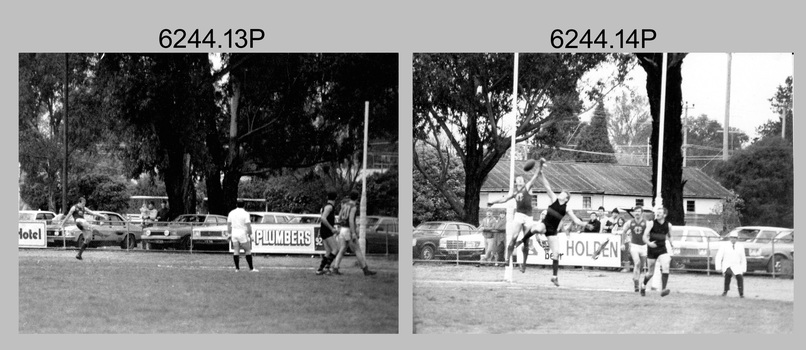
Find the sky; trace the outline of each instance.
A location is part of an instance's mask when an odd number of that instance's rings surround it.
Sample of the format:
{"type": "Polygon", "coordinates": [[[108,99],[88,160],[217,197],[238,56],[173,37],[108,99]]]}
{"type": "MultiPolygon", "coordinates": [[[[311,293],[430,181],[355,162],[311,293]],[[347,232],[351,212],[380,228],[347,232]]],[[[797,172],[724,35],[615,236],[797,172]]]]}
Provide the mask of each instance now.
{"type": "MultiPolygon", "coordinates": [[[[757,136],[756,128],[770,120],[780,120],[779,116],[772,111],[769,100],[775,93],[779,85],[783,85],[787,77],[793,75],[793,55],[789,53],[733,53],[731,65],[730,126],[741,129],[752,139],[757,136]]],[[[682,83],[683,103],[689,102],[689,116],[707,115],[709,119],[724,123],[726,107],[727,63],[727,53],[690,53],[684,59],[682,66],[682,83]]],[[[628,75],[633,78],[627,83],[634,90],[646,96],[645,85],[646,74],[639,65],[628,75]]]]}

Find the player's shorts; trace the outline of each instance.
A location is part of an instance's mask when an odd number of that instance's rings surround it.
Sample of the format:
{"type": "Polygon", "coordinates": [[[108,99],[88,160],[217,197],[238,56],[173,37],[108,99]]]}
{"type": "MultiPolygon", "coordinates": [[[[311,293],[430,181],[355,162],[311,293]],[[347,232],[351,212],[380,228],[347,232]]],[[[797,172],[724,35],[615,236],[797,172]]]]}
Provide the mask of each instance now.
{"type": "Polygon", "coordinates": [[[91,226],[90,225],[86,220],[82,218],[79,218],[75,220],[76,224],[77,227],[81,230],[86,232],[87,230],[91,230],[91,226]]]}
{"type": "Polygon", "coordinates": [[[232,233],[231,238],[233,242],[246,243],[250,241],[248,236],[246,232],[241,231],[233,229],[232,233]]]}
{"type": "Polygon", "coordinates": [[[665,246],[661,247],[655,248],[648,247],[647,252],[647,258],[650,259],[657,259],[661,256],[668,253],[665,246]]]}
{"type": "Polygon", "coordinates": [[[648,246],[645,244],[638,244],[630,243],[629,247],[630,253],[631,256],[634,261],[638,261],[641,257],[647,257],[647,250],[648,246]]]}
{"type": "Polygon", "coordinates": [[[532,217],[526,214],[518,212],[515,212],[514,217],[514,222],[518,224],[529,226],[534,222],[534,221],[532,217]]]}
{"type": "Polygon", "coordinates": [[[349,227],[343,227],[343,226],[339,228],[339,234],[338,236],[340,240],[349,241],[356,238],[358,237],[352,237],[352,235],[351,231],[349,227]]]}
{"type": "Polygon", "coordinates": [[[235,255],[239,254],[241,249],[243,249],[245,254],[249,255],[250,253],[251,255],[252,246],[251,241],[241,242],[238,241],[234,239],[232,240],[233,252],[235,255]]]}

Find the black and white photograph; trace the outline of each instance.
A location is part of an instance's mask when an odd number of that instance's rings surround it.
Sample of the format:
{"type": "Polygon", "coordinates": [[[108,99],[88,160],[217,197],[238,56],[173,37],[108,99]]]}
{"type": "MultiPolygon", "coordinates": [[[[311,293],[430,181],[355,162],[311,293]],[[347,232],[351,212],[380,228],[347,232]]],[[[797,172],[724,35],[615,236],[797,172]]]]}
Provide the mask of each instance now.
{"type": "Polygon", "coordinates": [[[399,62],[397,53],[226,53],[19,52],[18,57],[18,212],[18,334],[186,334],[190,333],[309,334],[397,334],[399,314],[398,229],[398,198],[399,62]]]}
{"type": "Polygon", "coordinates": [[[606,334],[791,334],[794,330],[794,168],[793,164],[794,56],[793,52],[545,53],[413,53],[412,131],[413,137],[412,198],[413,334],[497,333],[606,334]]]}

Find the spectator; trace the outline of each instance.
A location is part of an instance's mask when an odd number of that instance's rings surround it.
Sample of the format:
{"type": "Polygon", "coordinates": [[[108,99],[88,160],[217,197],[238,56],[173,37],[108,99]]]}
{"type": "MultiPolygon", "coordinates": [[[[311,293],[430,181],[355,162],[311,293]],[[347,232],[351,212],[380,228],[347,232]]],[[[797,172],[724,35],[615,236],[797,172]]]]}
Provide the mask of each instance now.
{"type": "MultiPolygon", "coordinates": [[[[493,254],[495,246],[495,232],[494,232],[496,221],[497,221],[493,215],[492,211],[488,210],[486,213],[486,217],[482,220],[481,225],[482,232],[484,239],[485,243],[485,247],[484,254],[481,256],[480,261],[489,261],[493,254]]],[[[475,266],[480,266],[480,263],[475,266]]]]}
{"type": "Polygon", "coordinates": [[[730,241],[722,245],[718,251],[715,262],[716,269],[722,271],[724,275],[724,287],[722,296],[726,296],[729,290],[731,277],[736,276],[738,291],[740,298],[744,298],[743,279],[743,274],[746,270],[747,263],[744,244],[738,241],[738,232],[735,231],[730,233],[729,238],[730,241]]]}
{"type": "MultiPolygon", "coordinates": [[[[498,262],[503,262],[505,253],[504,250],[504,243],[506,235],[506,214],[503,212],[499,214],[499,218],[496,222],[494,229],[496,249],[494,251],[494,260],[498,262]]],[[[495,265],[498,266],[498,264],[495,265]]]]}
{"type": "MultiPolygon", "coordinates": [[[[616,225],[619,218],[619,214],[618,209],[615,208],[611,211],[609,216],[602,219],[602,233],[616,233],[621,231],[613,229],[616,225]]],[[[600,206],[600,212],[603,212],[604,208],[600,206]]]]}
{"type": "Polygon", "coordinates": [[[165,222],[170,221],[169,214],[169,210],[167,206],[167,201],[163,200],[161,203],[161,207],[156,216],[156,221],[161,222],[165,222]]]}
{"type": "Polygon", "coordinates": [[[597,213],[596,214],[595,212],[590,214],[590,218],[583,230],[583,232],[590,233],[599,233],[601,230],[601,222],[599,221],[597,213]]]}

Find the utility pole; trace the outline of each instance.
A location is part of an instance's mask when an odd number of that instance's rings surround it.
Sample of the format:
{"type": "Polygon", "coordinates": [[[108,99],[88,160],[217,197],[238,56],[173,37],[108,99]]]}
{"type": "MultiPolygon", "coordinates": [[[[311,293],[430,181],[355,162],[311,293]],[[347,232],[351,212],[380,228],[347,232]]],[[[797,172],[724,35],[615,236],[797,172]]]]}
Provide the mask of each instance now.
{"type": "Polygon", "coordinates": [[[68,105],[69,97],[68,99],[69,83],[68,75],[69,69],[69,53],[65,53],[65,64],[64,87],[64,119],[63,117],[64,125],[63,129],[64,145],[64,154],[62,174],[62,212],[67,215],[67,191],[68,177],[67,173],[68,169],[68,120],[69,110],[68,105]]]}
{"type": "MultiPolygon", "coordinates": [[[[687,167],[687,150],[688,146],[687,139],[687,132],[688,114],[689,106],[688,101],[686,101],[685,108],[685,113],[683,131],[684,140],[683,141],[683,167],[687,167]]],[[[690,108],[694,109],[694,104],[692,103],[690,108]]]]}
{"type": "Polygon", "coordinates": [[[727,60],[727,78],[726,95],[725,114],[725,118],[724,129],[727,131],[723,133],[723,160],[726,161],[728,160],[728,154],[729,132],[730,99],[731,73],[732,53],[728,53],[727,60]]]}

